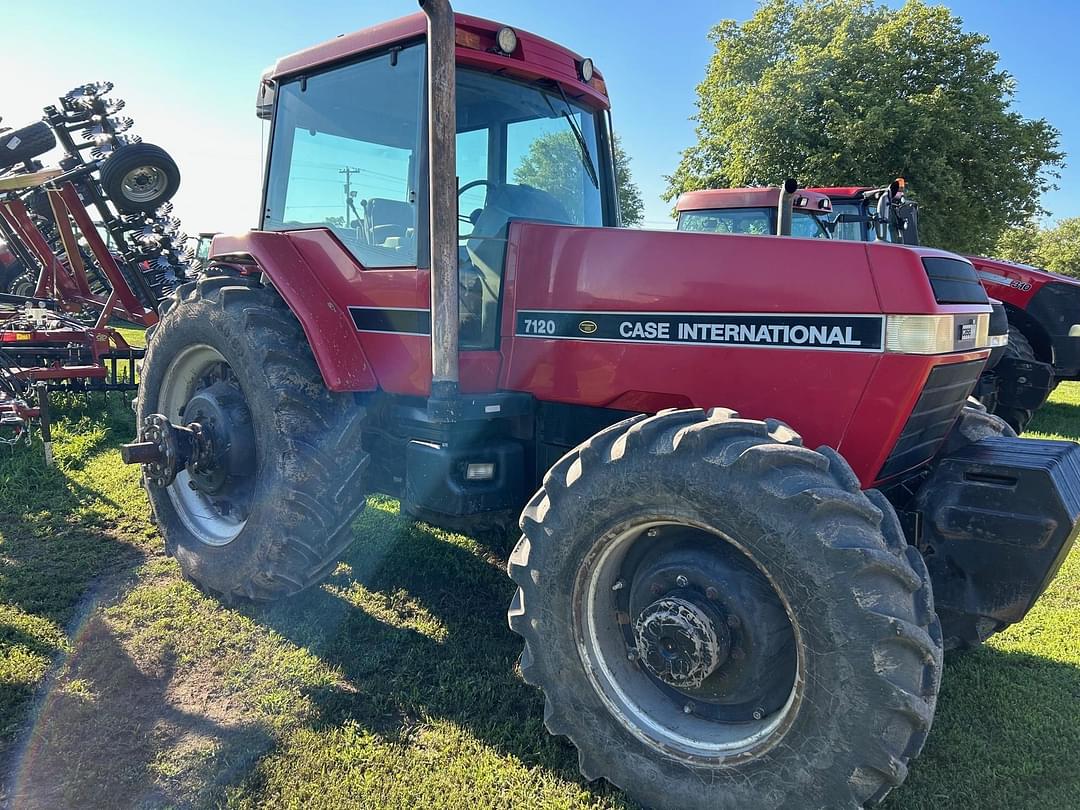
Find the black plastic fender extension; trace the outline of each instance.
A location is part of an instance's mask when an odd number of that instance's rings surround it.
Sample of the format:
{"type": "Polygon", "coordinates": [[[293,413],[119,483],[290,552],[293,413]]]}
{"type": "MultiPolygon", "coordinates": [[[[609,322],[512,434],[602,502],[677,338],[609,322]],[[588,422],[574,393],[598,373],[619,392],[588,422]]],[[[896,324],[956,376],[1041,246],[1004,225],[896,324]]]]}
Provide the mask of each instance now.
{"type": "Polygon", "coordinates": [[[917,493],[912,506],[920,516],[917,543],[925,555],[931,578],[938,612],[957,614],[1000,627],[1020,621],[1042,594],[1064,560],[1080,531],[1080,445],[1072,442],[994,437],[971,444],[940,459],[917,493]]]}

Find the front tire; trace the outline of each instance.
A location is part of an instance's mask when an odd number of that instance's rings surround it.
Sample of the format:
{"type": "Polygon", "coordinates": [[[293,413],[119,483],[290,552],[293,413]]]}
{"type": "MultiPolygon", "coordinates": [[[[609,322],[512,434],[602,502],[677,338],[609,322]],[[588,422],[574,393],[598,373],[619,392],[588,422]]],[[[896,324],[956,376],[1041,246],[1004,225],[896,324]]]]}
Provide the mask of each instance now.
{"type": "Polygon", "coordinates": [[[152,509],[169,553],[177,558],[185,574],[205,589],[225,597],[270,600],[297,593],[326,577],[352,539],[350,526],[365,504],[363,474],[368,458],[360,447],[360,426],[365,412],[352,395],[327,391],[300,325],[277,293],[253,278],[212,273],[182,286],[161,306],[161,320],[149,336],[137,407],[140,425],[148,414],[163,413],[175,424],[183,421],[185,411],[204,406],[211,393],[228,413],[232,438],[224,452],[242,459],[221,475],[201,475],[184,470],[168,488],[148,487],[152,509]]]}
{"type": "MultiPolygon", "coordinates": [[[[1010,358],[1030,362],[1040,362],[1030,342],[1017,326],[1010,323],[1008,333],[1008,343],[1003,354],[1002,359],[1010,358]]],[[[1034,414],[1034,410],[1026,408],[1019,408],[996,400],[992,413],[1003,420],[1018,434],[1023,433],[1034,414]]],[[[1045,391],[1044,402],[1052,392],[1056,384],[1052,380],[1049,388],[1045,391]]]]}
{"type": "Polygon", "coordinates": [[[940,683],[942,647],[926,570],[918,551],[906,545],[894,511],[878,493],[864,494],[846,462],[828,447],[813,453],[786,425],[742,420],[733,412],[692,410],[630,419],[600,433],[556,463],[522,516],[523,535],[508,564],[518,590],[509,612],[510,627],[525,638],[521,674],[546,693],[545,722],[551,733],[569,736],[578,748],[580,769],[587,779],[605,777],[645,805],[661,808],[854,807],[879,799],[906,777],[908,762],[920,752],[931,724],[940,683]],[[682,628],[657,648],[638,629],[665,625],[682,628]],[[635,616],[633,598],[642,592],[657,600],[635,616]],[[696,651],[682,663],[680,649],[696,651]]]}

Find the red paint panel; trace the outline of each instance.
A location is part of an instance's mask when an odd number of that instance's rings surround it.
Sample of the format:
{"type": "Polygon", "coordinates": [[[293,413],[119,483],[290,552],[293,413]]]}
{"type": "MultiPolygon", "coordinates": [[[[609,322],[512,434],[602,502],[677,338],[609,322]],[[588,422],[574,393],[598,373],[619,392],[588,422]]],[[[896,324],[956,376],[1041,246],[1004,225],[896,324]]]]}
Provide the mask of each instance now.
{"type": "Polygon", "coordinates": [[[302,325],[327,387],[333,391],[373,391],[379,384],[361,345],[359,336],[345,307],[354,295],[352,288],[360,285],[360,268],[327,230],[285,233],[251,231],[243,235],[216,237],[213,244],[216,255],[249,254],[273,283],[302,325]],[[337,245],[336,253],[327,240],[337,245]]]}
{"type": "MultiPolygon", "coordinates": [[[[213,243],[213,255],[250,254],[267,274],[301,322],[328,387],[335,391],[369,391],[378,388],[394,394],[425,396],[430,392],[431,364],[430,337],[358,332],[348,310],[350,306],[363,307],[429,309],[430,273],[413,268],[364,269],[328,229],[286,232],[253,232],[240,236],[218,236],[213,243]]],[[[502,361],[498,352],[462,352],[460,364],[461,389],[468,394],[495,390],[502,361]]]]}
{"type": "Polygon", "coordinates": [[[860,402],[848,427],[839,443],[826,442],[837,449],[857,472],[864,486],[871,486],[897,441],[932,369],[938,365],[964,362],[988,358],[988,350],[945,356],[928,356],[893,354],[880,355],[881,360],[872,373],[860,402]]]}

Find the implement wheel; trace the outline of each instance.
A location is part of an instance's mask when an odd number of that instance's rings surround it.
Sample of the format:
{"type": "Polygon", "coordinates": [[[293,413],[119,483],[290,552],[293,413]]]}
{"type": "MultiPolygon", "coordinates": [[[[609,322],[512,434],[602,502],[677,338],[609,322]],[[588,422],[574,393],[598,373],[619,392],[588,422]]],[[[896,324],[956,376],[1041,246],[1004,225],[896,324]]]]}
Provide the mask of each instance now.
{"type": "Polygon", "coordinates": [[[139,424],[150,414],[163,414],[172,424],[197,424],[211,438],[213,461],[181,470],[167,487],[148,486],[151,504],[168,552],[176,556],[185,574],[204,588],[224,596],[266,601],[296,593],[326,577],[351,539],[350,525],[364,506],[363,473],[368,460],[360,445],[360,424],[365,414],[352,395],[327,392],[301,327],[279,296],[253,278],[218,274],[213,269],[198,281],[183,285],[161,306],[161,321],[152,331],[143,365],[138,404],[139,424]]]}
{"type": "Polygon", "coordinates": [[[662,808],[853,808],[881,798],[906,777],[908,763],[922,748],[934,714],[941,673],[941,639],[923,558],[904,541],[895,513],[879,493],[864,494],[844,459],[828,448],[813,452],[783,423],[744,420],[728,410],[691,410],[634,418],[601,432],[556,463],[522,516],[523,537],[511,557],[508,571],[519,588],[509,611],[510,626],[526,640],[520,666],[525,680],[544,689],[548,730],[572,738],[586,779],[606,778],[647,806],[662,808]]]}

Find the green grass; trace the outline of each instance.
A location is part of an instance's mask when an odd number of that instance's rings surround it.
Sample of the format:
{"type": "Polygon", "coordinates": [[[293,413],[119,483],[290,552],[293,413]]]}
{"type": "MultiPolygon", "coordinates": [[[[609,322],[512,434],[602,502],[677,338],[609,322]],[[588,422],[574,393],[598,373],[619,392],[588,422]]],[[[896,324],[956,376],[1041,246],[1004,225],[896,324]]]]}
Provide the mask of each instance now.
{"type": "MultiPolygon", "coordinates": [[[[506,627],[505,611],[512,589],[502,569],[507,549],[402,520],[392,500],[375,497],[355,527],[356,541],[324,587],[271,607],[223,606],[180,578],[176,564],[161,554],[135,470],[120,465],[117,446],[132,433],[131,412],[118,396],[105,408],[66,403],[56,430],[56,469],[44,468],[39,448],[0,452],[0,745],[10,764],[1,803],[29,807],[232,807],[236,808],[457,807],[617,808],[630,806],[616,791],[578,779],[574,749],[544,732],[542,699],[515,672],[520,642],[506,627]]],[[[887,808],[1076,808],[1080,779],[1075,764],[1080,742],[1080,552],[1075,551],[1030,617],[974,653],[949,657],[934,732],[905,785],[890,797],[887,808]]],[[[1032,426],[1041,435],[1080,439],[1080,384],[1063,385],[1032,426]]]]}

